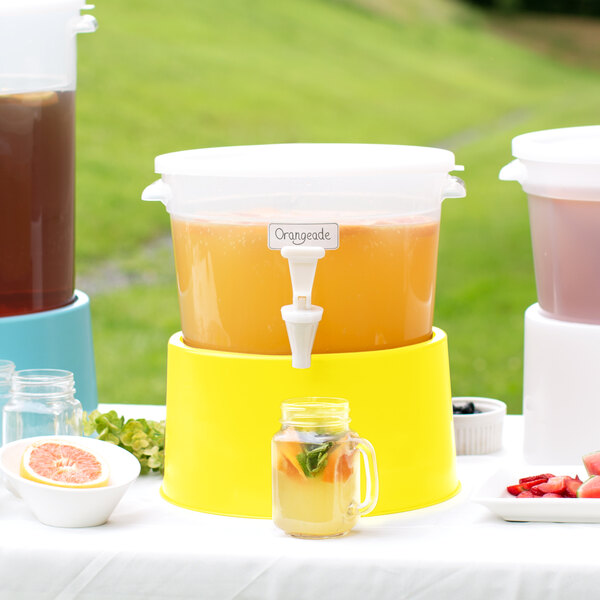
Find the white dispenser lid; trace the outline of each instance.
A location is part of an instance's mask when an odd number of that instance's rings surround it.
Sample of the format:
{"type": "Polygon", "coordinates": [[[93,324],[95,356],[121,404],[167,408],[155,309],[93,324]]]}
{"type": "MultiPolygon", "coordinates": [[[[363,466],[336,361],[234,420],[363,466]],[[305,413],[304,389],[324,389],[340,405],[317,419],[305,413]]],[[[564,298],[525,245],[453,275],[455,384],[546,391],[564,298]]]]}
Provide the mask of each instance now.
{"type": "Polygon", "coordinates": [[[600,126],[586,126],[539,131],[517,136],[512,140],[512,152],[515,157],[524,160],[546,163],[569,165],[595,165],[600,166],[600,126]]]}
{"type": "Polygon", "coordinates": [[[414,146],[362,144],[310,143],[297,143],[196,149],[157,156],[155,160],[155,171],[160,174],[220,177],[314,177],[367,176],[405,172],[445,172],[463,169],[456,166],[453,152],[443,149],[414,146]]]}
{"type": "Polygon", "coordinates": [[[529,194],[561,199],[600,201],[600,126],[587,126],[547,130],[529,133],[515,137],[512,142],[512,152],[516,159],[504,167],[500,172],[499,179],[509,181],[518,181],[523,187],[524,191],[529,194]]]}
{"type": "Polygon", "coordinates": [[[274,221],[295,216],[297,222],[331,221],[360,222],[372,217],[391,217],[429,213],[430,217],[437,212],[437,219],[443,198],[466,196],[463,181],[447,173],[452,170],[463,170],[455,162],[453,153],[443,149],[412,146],[364,144],[298,143],[197,149],[156,156],[155,169],[163,177],[143,190],[142,199],[162,201],[170,214],[178,218],[191,219],[200,218],[231,222],[240,220],[274,221]]]}
{"type": "Polygon", "coordinates": [[[80,11],[94,8],[83,0],[0,0],[0,95],[6,95],[53,91],[73,91],[76,87],[76,34],[94,32],[98,25],[93,15],[80,13],[80,11]]]}
{"type": "Polygon", "coordinates": [[[0,3],[0,14],[9,13],[21,13],[25,14],[29,12],[38,12],[42,11],[46,12],[68,10],[91,9],[95,6],[87,4],[86,0],[2,0],[0,3]]]}

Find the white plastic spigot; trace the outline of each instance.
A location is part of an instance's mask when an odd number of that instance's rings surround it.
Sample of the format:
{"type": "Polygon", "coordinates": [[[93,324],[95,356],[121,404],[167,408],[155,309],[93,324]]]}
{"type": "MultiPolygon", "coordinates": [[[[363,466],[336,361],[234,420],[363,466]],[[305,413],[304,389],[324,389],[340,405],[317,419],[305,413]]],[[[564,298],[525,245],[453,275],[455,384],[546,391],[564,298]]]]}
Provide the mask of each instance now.
{"type": "Polygon", "coordinates": [[[284,246],[281,250],[282,256],[288,259],[293,291],[293,304],[281,307],[282,317],[286,324],[292,355],[292,368],[309,368],[311,363],[311,353],[318,325],[322,317],[323,308],[311,305],[312,288],[318,260],[326,255],[323,247],[284,246]]]}

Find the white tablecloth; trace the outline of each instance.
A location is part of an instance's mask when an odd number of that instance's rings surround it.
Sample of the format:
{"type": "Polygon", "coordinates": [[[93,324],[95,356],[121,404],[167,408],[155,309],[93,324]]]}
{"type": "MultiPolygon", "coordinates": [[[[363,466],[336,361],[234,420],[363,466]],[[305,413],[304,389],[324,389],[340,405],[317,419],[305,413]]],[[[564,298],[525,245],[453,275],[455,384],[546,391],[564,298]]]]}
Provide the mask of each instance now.
{"type": "MultiPolygon", "coordinates": [[[[506,418],[504,451],[491,456],[458,458],[458,471],[463,487],[459,496],[439,506],[397,515],[365,518],[347,537],[328,540],[300,540],[284,536],[270,521],[213,516],[182,509],[165,502],[159,495],[160,476],[142,476],[127,493],[105,526],[83,529],[58,529],[39,524],[21,501],[0,488],[0,598],[14,600],[55,598],[60,600],[109,598],[142,599],[280,599],[284,600],[377,599],[441,600],[449,598],[494,600],[512,598],[555,600],[598,596],[600,560],[594,549],[600,534],[599,524],[506,523],[483,507],[470,501],[470,496],[499,466],[520,461],[522,418],[511,416],[506,418]]],[[[118,412],[127,416],[164,417],[164,407],[114,406],[118,412]]]]}

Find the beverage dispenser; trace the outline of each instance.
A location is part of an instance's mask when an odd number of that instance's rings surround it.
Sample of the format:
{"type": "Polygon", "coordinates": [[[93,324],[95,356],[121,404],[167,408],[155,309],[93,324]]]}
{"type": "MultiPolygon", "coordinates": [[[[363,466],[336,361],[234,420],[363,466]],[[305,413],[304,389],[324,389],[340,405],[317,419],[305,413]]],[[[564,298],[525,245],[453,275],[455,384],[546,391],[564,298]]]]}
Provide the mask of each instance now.
{"type": "Polygon", "coordinates": [[[78,33],[96,31],[96,21],[93,16],[79,14],[82,9],[94,8],[79,0],[5,0],[0,7],[0,356],[11,359],[19,369],[45,367],[64,369],[74,373],[80,400],[85,408],[91,411],[97,404],[97,395],[88,297],[82,292],[74,289],[74,218],[76,39],[78,33]]]}
{"type": "Polygon", "coordinates": [[[600,403],[598,398],[600,351],[600,125],[540,131],[517,136],[512,140],[512,152],[516,159],[501,170],[499,179],[519,182],[528,197],[528,202],[538,302],[529,307],[525,313],[524,383],[523,398],[524,430],[524,454],[528,462],[554,464],[577,464],[583,455],[598,449],[598,435],[596,424],[600,419],[600,403]]]}
{"type": "Polygon", "coordinates": [[[380,497],[376,513],[390,513],[422,507],[446,500],[457,492],[450,384],[446,333],[432,326],[441,204],[445,197],[463,197],[463,182],[447,173],[458,168],[450,151],[424,147],[351,144],[286,144],[190,150],[156,157],[155,168],[162,177],[144,190],[142,199],[162,201],[170,213],[182,328],[168,343],[166,453],[162,494],[175,504],[201,511],[242,516],[269,517],[271,512],[269,441],[277,428],[281,402],[292,397],[329,396],[349,399],[355,427],[376,446],[380,477],[380,497]]]}

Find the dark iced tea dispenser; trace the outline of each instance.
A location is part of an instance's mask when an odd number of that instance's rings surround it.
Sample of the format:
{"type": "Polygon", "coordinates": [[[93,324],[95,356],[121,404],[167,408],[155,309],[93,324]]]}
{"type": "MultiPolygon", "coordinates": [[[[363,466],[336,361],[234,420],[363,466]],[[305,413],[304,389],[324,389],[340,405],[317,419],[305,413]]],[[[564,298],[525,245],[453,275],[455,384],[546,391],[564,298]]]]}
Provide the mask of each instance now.
{"type": "Polygon", "coordinates": [[[85,4],[80,0],[7,0],[0,5],[0,182],[0,317],[43,311],[67,305],[74,300],[74,134],[76,67],[76,33],[96,30],[96,21],[92,16],[78,14],[85,4]]]}

